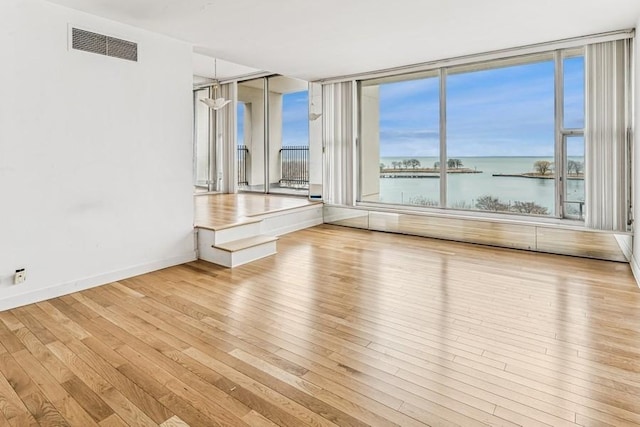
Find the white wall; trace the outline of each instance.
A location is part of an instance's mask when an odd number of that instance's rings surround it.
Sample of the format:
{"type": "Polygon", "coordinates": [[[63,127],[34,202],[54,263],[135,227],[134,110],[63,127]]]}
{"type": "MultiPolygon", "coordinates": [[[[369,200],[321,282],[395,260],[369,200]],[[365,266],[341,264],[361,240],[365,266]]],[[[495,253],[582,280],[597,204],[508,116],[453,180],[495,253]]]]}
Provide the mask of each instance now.
{"type": "Polygon", "coordinates": [[[0,5],[0,51],[3,57],[0,73],[0,310],[179,263],[195,258],[193,233],[191,115],[192,49],[187,44],[37,0],[1,0],[0,5]],[[68,24],[138,42],[140,62],[136,63],[68,49],[68,24]],[[21,266],[27,268],[27,281],[20,285],[12,285],[12,273],[21,266]]]}
{"type": "MultiPolygon", "coordinates": [[[[635,47],[634,64],[634,76],[633,76],[635,92],[634,103],[634,121],[633,126],[634,140],[632,165],[633,165],[632,189],[633,193],[633,212],[634,222],[633,255],[631,261],[631,266],[636,280],[640,287],[640,168],[640,146],[640,135],[638,132],[637,127],[640,122],[640,67],[637,60],[640,56],[640,44],[636,38],[634,43],[635,47]]],[[[640,28],[640,16],[636,28],[640,28]]]]}

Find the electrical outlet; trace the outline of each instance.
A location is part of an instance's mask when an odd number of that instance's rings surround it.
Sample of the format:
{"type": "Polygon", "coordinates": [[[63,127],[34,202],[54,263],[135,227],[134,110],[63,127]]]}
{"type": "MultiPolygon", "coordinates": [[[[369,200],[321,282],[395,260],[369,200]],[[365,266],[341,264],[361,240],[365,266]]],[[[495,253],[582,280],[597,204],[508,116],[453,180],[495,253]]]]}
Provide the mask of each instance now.
{"type": "Polygon", "coordinates": [[[14,280],[14,284],[20,284],[26,281],[26,270],[27,269],[23,268],[22,269],[18,269],[15,271],[14,280]]]}

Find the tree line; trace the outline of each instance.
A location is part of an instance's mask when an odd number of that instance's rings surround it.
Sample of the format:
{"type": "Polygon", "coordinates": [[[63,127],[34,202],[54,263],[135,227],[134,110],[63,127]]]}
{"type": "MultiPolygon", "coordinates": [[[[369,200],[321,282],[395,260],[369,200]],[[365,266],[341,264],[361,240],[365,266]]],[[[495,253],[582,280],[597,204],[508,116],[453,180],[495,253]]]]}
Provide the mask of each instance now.
{"type": "MultiPolygon", "coordinates": [[[[397,161],[391,161],[391,169],[415,169],[421,167],[421,162],[415,158],[414,158],[397,161]]],[[[546,160],[538,160],[534,162],[534,170],[541,175],[546,175],[553,172],[554,164],[553,162],[546,160]]],[[[579,175],[582,174],[584,170],[584,166],[583,162],[572,160],[568,160],[567,165],[567,174],[579,175]]],[[[459,169],[464,167],[462,160],[457,158],[451,158],[447,160],[447,169],[459,169]]],[[[433,165],[433,169],[440,169],[440,162],[436,161],[433,165]]],[[[382,171],[388,168],[385,163],[380,163],[380,170],[382,171]]]]}
{"type": "MultiPolygon", "coordinates": [[[[489,195],[480,196],[472,205],[466,202],[458,202],[449,207],[456,209],[464,209],[469,210],[473,209],[485,211],[502,212],[507,212],[537,215],[548,215],[548,208],[537,204],[534,202],[519,201],[509,202],[503,202],[497,197],[489,195]]],[[[421,195],[409,199],[409,204],[422,206],[435,207],[439,206],[439,202],[421,195]]]]}
{"type": "MultiPolygon", "coordinates": [[[[554,165],[551,161],[543,160],[539,160],[534,162],[534,168],[537,173],[541,175],[545,175],[549,173],[553,172],[554,165]]],[[[567,165],[567,174],[579,175],[583,172],[584,168],[583,162],[572,160],[568,160],[567,165]]]]}
{"type": "MultiPolygon", "coordinates": [[[[464,167],[463,163],[461,159],[453,158],[451,158],[447,160],[447,168],[450,169],[458,169],[464,167]]],[[[440,167],[440,163],[441,162],[437,161],[433,164],[434,169],[439,169],[440,167]]]]}
{"type": "Polygon", "coordinates": [[[503,212],[524,213],[538,215],[548,215],[548,210],[546,207],[539,205],[534,202],[527,202],[517,201],[506,203],[491,195],[480,196],[476,201],[475,207],[480,210],[503,212]]]}
{"type": "MultiPolygon", "coordinates": [[[[406,159],[399,161],[391,161],[391,169],[407,169],[411,168],[414,169],[421,167],[421,162],[417,159],[414,158],[410,159],[406,159]]],[[[462,160],[456,158],[452,158],[447,160],[447,168],[452,169],[458,169],[464,167],[462,160]]],[[[436,161],[433,166],[434,169],[440,169],[440,162],[436,161]]],[[[383,163],[380,163],[380,171],[387,169],[387,165],[383,163]]]]}
{"type": "MultiPolygon", "coordinates": [[[[414,158],[410,159],[406,159],[399,161],[391,161],[391,169],[408,169],[410,168],[415,169],[421,166],[421,162],[417,159],[414,158]]],[[[383,163],[380,163],[380,170],[387,169],[387,165],[383,163]]]]}

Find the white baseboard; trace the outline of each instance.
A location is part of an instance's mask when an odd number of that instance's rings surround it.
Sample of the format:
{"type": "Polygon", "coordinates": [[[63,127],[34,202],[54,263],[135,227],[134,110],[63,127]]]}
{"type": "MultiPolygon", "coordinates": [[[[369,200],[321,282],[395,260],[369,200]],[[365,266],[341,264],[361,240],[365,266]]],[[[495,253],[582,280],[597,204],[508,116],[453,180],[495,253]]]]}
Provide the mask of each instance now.
{"type": "Polygon", "coordinates": [[[263,216],[262,232],[268,235],[279,236],[315,226],[323,223],[322,205],[308,206],[302,209],[296,209],[289,212],[263,216]]]}
{"type": "Polygon", "coordinates": [[[640,265],[636,257],[632,256],[630,260],[630,263],[631,269],[637,284],[640,288],[640,265]]]}
{"type": "Polygon", "coordinates": [[[270,231],[270,235],[280,236],[297,231],[323,224],[322,218],[315,218],[317,219],[312,219],[285,227],[281,227],[270,231]]]}
{"type": "Polygon", "coordinates": [[[6,310],[50,299],[117,281],[158,270],[193,261],[197,259],[196,251],[192,251],[183,255],[146,263],[99,275],[53,286],[34,290],[4,298],[0,298],[0,311],[6,310]]]}
{"type": "Polygon", "coordinates": [[[613,234],[619,246],[627,261],[631,262],[633,254],[632,255],[633,249],[632,250],[633,241],[633,237],[630,235],[625,235],[613,234]]]}

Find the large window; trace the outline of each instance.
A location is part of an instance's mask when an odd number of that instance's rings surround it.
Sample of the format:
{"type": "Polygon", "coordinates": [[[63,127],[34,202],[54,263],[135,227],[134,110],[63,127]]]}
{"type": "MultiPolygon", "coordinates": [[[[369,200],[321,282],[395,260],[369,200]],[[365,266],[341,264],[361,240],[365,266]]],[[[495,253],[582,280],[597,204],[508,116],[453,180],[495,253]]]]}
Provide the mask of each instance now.
{"type": "Polygon", "coordinates": [[[555,138],[554,133],[554,58],[545,58],[539,61],[476,70],[472,67],[450,70],[447,79],[447,152],[448,160],[447,207],[459,209],[471,209],[555,215],[555,183],[553,171],[555,138]]]}
{"type": "Polygon", "coordinates": [[[361,109],[363,117],[361,132],[368,145],[362,152],[363,165],[367,165],[362,174],[361,198],[365,201],[376,201],[399,204],[416,204],[428,206],[440,206],[440,134],[439,130],[440,80],[437,73],[428,73],[409,80],[385,83],[369,82],[361,86],[361,109]]]}
{"type": "Polygon", "coordinates": [[[360,201],[442,208],[582,219],[584,202],[584,56],[581,48],[438,69],[421,75],[407,75],[364,81],[360,84],[361,146],[360,201]],[[378,173],[367,172],[374,164],[378,164],[378,173]]]}

